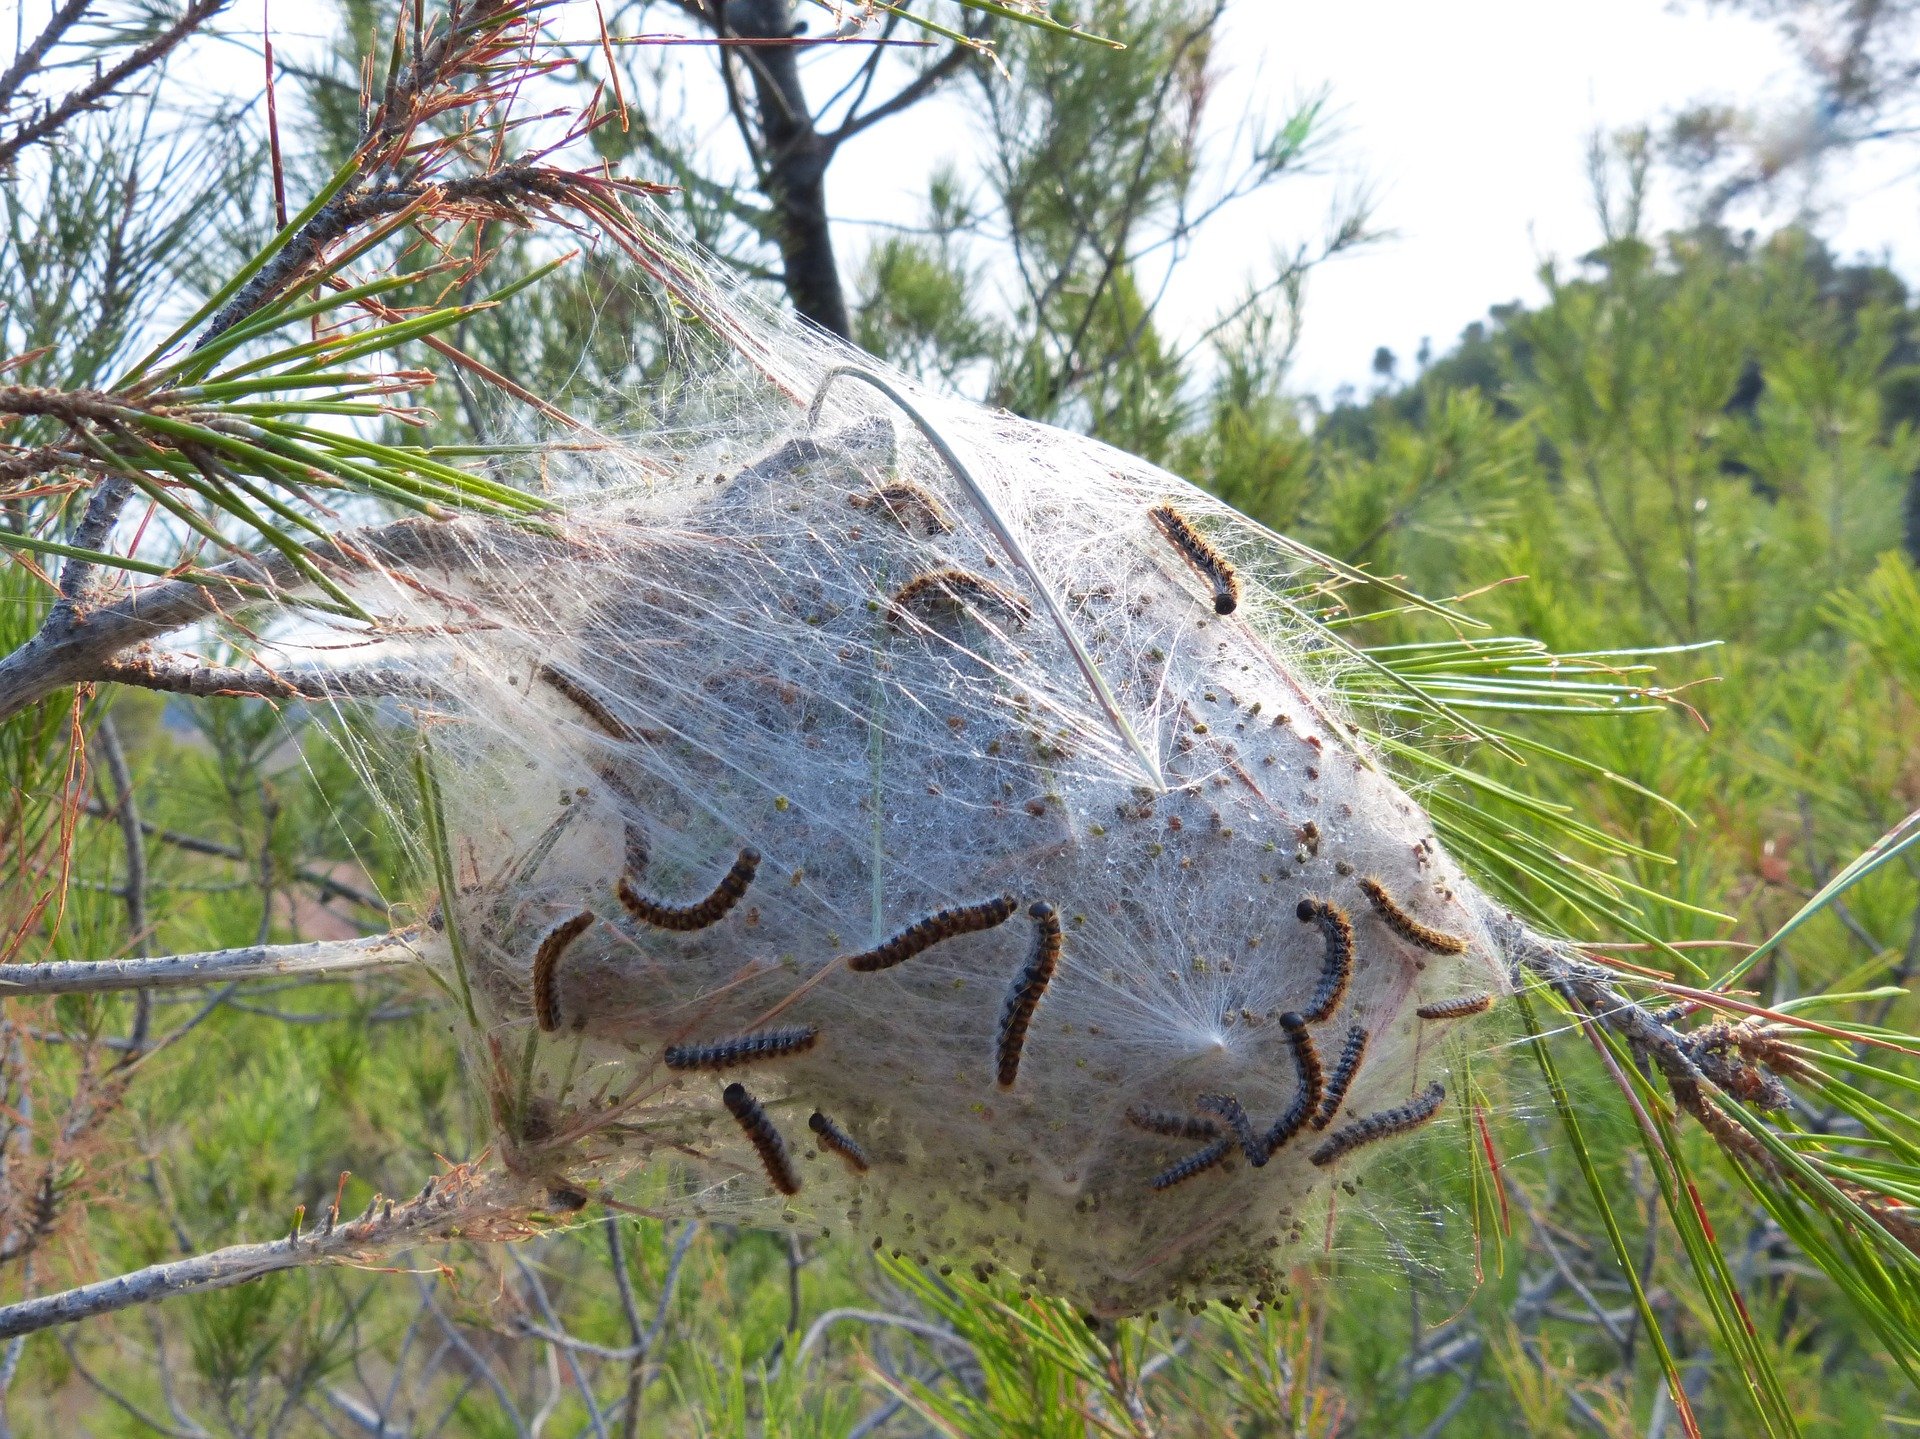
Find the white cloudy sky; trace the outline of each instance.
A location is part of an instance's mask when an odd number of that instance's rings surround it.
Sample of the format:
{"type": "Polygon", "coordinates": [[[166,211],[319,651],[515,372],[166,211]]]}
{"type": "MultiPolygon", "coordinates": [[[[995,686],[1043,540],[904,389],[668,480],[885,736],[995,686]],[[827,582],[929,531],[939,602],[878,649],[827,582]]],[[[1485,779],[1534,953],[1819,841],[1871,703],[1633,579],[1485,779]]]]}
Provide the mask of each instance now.
{"type": "MultiPolygon", "coordinates": [[[[1791,55],[1772,28],[1699,0],[1349,0],[1231,0],[1213,119],[1221,128],[1250,113],[1283,114],[1289,100],[1327,88],[1342,129],[1322,174],[1250,201],[1207,232],[1170,292],[1169,316],[1197,330],[1282,248],[1320,232],[1336,195],[1364,182],[1377,197],[1376,222],[1391,238],[1329,266],[1312,279],[1295,371],[1297,385],[1323,395],[1342,384],[1367,385],[1376,345],[1410,359],[1425,336],[1440,350],[1492,303],[1539,295],[1535,274],[1542,260],[1576,258],[1598,238],[1583,160],[1591,134],[1657,118],[1691,101],[1744,102],[1793,92],[1791,55]]],[[[970,115],[957,94],[876,127],[844,150],[830,173],[829,204],[843,218],[842,256],[850,269],[875,232],[852,221],[920,219],[930,159],[951,154],[964,163],[970,115]]],[[[1916,192],[1905,156],[1840,174],[1828,188],[1830,232],[1844,253],[1888,254],[1909,277],[1920,277],[1916,192]]],[[[328,0],[272,0],[273,33],[284,57],[321,42],[334,12],[328,0]]],[[[252,92],[259,72],[238,47],[223,47],[205,71],[208,83],[252,92]]],[[[716,145],[734,143],[712,85],[693,85],[689,104],[716,145]]],[[[862,52],[807,52],[810,92],[826,93],[833,69],[856,63],[862,52]]],[[[570,0],[558,29],[585,38],[596,34],[593,0],[570,0]]],[[[238,0],[229,23],[240,36],[258,37],[263,0],[238,0]]],[[[711,51],[671,51],[694,77],[711,73],[711,51]]],[[[50,0],[26,0],[30,22],[50,0]]]]}

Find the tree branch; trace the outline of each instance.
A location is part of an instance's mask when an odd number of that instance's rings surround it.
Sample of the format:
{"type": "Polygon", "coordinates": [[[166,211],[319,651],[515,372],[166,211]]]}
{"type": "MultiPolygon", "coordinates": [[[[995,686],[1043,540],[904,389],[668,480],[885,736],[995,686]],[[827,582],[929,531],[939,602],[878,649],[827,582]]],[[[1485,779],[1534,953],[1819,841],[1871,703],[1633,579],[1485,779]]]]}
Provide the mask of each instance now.
{"type": "Polygon", "coordinates": [[[849,116],[840,126],[825,137],[825,143],[831,148],[835,148],[877,123],[909,108],[925,98],[961,68],[976,53],[969,48],[956,45],[948,53],[885,101],[862,114],[849,116]]]}
{"type": "Polygon", "coordinates": [[[341,974],[418,962],[420,957],[413,944],[420,931],[413,927],[349,941],[317,941],[276,946],[262,945],[152,958],[0,965],[0,997],[170,988],[290,975],[341,974]]]}

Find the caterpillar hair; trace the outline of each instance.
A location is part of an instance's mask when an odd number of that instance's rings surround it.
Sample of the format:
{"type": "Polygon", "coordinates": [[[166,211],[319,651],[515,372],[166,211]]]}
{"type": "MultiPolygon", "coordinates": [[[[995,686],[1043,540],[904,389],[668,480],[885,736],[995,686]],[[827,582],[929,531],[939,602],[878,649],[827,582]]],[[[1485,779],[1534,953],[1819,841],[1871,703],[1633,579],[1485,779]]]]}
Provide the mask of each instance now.
{"type": "Polygon", "coordinates": [[[624,742],[634,741],[637,737],[633,730],[623,722],[580,680],[564,669],[551,663],[542,663],[536,671],[536,677],[550,686],[575,706],[609,737],[624,742]]]}
{"type": "Polygon", "coordinates": [[[911,533],[913,527],[909,522],[909,516],[918,514],[923,538],[951,532],[952,525],[939,501],[927,490],[917,484],[902,481],[887,485],[871,495],[851,495],[848,504],[857,509],[883,509],[911,533]]]}
{"type": "Polygon", "coordinates": [[[1333,1163],[1354,1150],[1382,1139],[1416,1129],[1428,1121],[1437,1113],[1445,1094],[1444,1085],[1434,1080],[1418,1097],[1404,1105],[1370,1115],[1338,1130],[1314,1151],[1310,1158],[1314,1165],[1323,1167],[1333,1163]]]}
{"type": "Polygon", "coordinates": [[[622,903],[636,919],[659,928],[680,932],[692,932],[711,926],[725,916],[744,895],[752,882],[761,858],[757,849],[745,848],[711,893],[691,906],[665,905],[640,894],[623,874],[616,890],[622,903]]]}
{"type": "Polygon", "coordinates": [[[1264,1167],[1270,1154],[1260,1136],[1255,1133],[1250,1117],[1236,1096],[1229,1094],[1202,1094],[1196,1101],[1197,1106],[1219,1116],[1226,1122],[1253,1167],[1264,1167]]]}
{"type": "Polygon", "coordinates": [[[809,1117],[809,1127],[817,1136],[821,1146],[837,1154],[855,1173],[865,1173],[869,1168],[869,1162],[863,1148],[823,1112],[816,1111],[809,1117]]]}
{"type": "Polygon", "coordinates": [[[1352,925],[1345,911],[1332,903],[1308,897],[1299,902],[1296,912],[1301,921],[1319,924],[1325,943],[1322,977],[1305,1017],[1308,1023],[1320,1023],[1332,1015],[1346,994],[1353,973],[1354,957],[1354,938],[1352,925]]]}
{"type": "Polygon", "coordinates": [[[1289,1142],[1321,1107],[1325,1090],[1324,1074],[1315,1043],[1305,1020],[1296,1013],[1289,1012],[1279,1016],[1293,1055],[1298,1081],[1296,1095],[1286,1111],[1262,1139],[1262,1148],[1269,1155],[1289,1142]]]}
{"type": "Polygon", "coordinates": [[[1233,1142],[1230,1138],[1220,1138],[1156,1175],[1150,1182],[1150,1189],[1162,1191],[1175,1186],[1224,1162],[1231,1153],[1233,1142]]]}
{"type": "Polygon", "coordinates": [[[592,911],[582,911],[555,924],[541,939],[532,964],[531,981],[533,1008],[537,1025],[542,1032],[556,1032],[560,1027],[556,982],[558,962],[566,950],[597,918],[592,911]]]}
{"type": "Polygon", "coordinates": [[[718,1070],[752,1064],[802,1053],[812,1049],[818,1038],[817,1026],[802,1026],[761,1030],[702,1045],[679,1045],[665,1050],[664,1063],[671,1070],[718,1070]]]}
{"type": "Polygon", "coordinates": [[[1017,1078],[1025,1039],[1033,1014],[1055,971],[1062,948],[1062,928],[1053,905],[1038,901],[1028,909],[1035,928],[1033,947],[1026,962],[1007,991],[999,1024],[997,1051],[997,1081],[1002,1089],[1012,1088],[1017,1078]]]}
{"type": "Polygon", "coordinates": [[[914,923],[873,949],[850,956],[846,966],[851,970],[864,973],[881,971],[898,965],[947,939],[996,927],[1012,917],[1019,904],[1012,895],[1002,895],[978,904],[943,910],[914,923]]]}
{"type": "Polygon", "coordinates": [[[1323,1100],[1319,1110],[1309,1121],[1312,1129],[1323,1130],[1336,1112],[1357,1072],[1365,1051],[1368,1037],[1365,1028],[1355,1026],[1349,1029],[1342,1052],[1327,1083],[1323,1100]]]}
{"type": "Polygon", "coordinates": [[[1026,600],[989,580],[962,569],[949,567],[925,572],[903,585],[889,600],[890,623],[901,627],[912,608],[932,601],[941,600],[964,606],[966,598],[989,602],[1006,611],[1022,626],[1031,621],[1032,611],[1026,600]]]}
{"type": "Polygon", "coordinates": [[[774,1188],[784,1195],[793,1196],[800,1192],[800,1181],[794,1169],[784,1140],[758,1100],[738,1082],[727,1084],[722,1096],[724,1104],[754,1147],[774,1188]]]}
{"type": "Polygon", "coordinates": [[[1364,876],[1357,883],[1374,909],[1393,932],[1408,943],[1433,953],[1451,955],[1465,954],[1469,947],[1468,940],[1432,928],[1420,922],[1401,909],[1378,879],[1364,876]]]}
{"type": "Polygon", "coordinates": [[[1184,515],[1170,505],[1163,504],[1149,510],[1150,518],[1191,567],[1203,576],[1213,587],[1213,605],[1216,613],[1225,616],[1235,612],[1239,599],[1239,581],[1233,566],[1213,549],[1184,515]]]}
{"type": "Polygon", "coordinates": [[[1494,1003],[1494,995],[1485,992],[1419,1007],[1416,1012],[1419,1018],[1426,1020],[1447,1020],[1467,1017],[1484,1013],[1491,1009],[1494,1003]]]}
{"type": "Polygon", "coordinates": [[[1133,1107],[1126,1111],[1125,1117],[1128,1122],[1147,1132],[1171,1138],[1210,1140],[1220,1137],[1220,1128],[1213,1120],[1197,1116],[1133,1107]]]}

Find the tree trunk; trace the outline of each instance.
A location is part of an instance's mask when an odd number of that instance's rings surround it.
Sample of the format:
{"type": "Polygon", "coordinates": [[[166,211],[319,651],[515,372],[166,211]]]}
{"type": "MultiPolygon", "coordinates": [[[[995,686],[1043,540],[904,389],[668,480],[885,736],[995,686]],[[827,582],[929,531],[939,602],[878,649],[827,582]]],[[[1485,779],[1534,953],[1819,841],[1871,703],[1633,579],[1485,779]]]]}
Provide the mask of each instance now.
{"type": "MultiPolygon", "coordinates": [[[[850,323],[835,256],[825,200],[825,177],[833,147],[815,130],[798,72],[796,49],[783,46],[743,47],[737,54],[753,79],[763,141],[768,191],[777,211],[786,287],[797,312],[841,338],[850,338],[850,323]]],[[[789,0],[726,0],[725,20],[728,30],[742,38],[786,39],[796,30],[789,0]]]]}

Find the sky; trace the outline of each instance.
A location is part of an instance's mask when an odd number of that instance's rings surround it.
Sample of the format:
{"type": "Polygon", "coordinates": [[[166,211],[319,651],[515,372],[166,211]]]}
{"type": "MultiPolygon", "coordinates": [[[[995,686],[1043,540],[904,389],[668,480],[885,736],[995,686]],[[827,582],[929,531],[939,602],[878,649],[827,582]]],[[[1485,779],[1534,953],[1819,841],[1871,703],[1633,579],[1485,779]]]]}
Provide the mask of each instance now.
{"type": "MultiPolygon", "coordinates": [[[[1321,234],[1339,198],[1366,189],[1383,239],[1317,270],[1310,281],[1291,379],[1296,389],[1327,398],[1341,387],[1368,388],[1377,346],[1395,351],[1405,376],[1423,339],[1438,353],[1496,302],[1539,299],[1542,263],[1574,264],[1600,237],[1585,165],[1590,138],[1709,100],[1742,105],[1796,94],[1792,54],[1772,26],[1702,0],[1473,0],[1446,6],[1423,0],[1230,0],[1210,115],[1222,137],[1251,115],[1282,116],[1299,97],[1327,91],[1336,131],[1315,172],[1246,201],[1202,232],[1188,260],[1175,272],[1163,313],[1174,332],[1198,333],[1282,252],[1321,234]]],[[[829,200],[847,273],[883,230],[864,221],[918,222],[932,160],[952,157],[966,169],[975,120],[961,89],[871,128],[842,151],[829,173],[829,200]]],[[[1853,162],[1826,185],[1826,232],[1843,254],[1888,258],[1911,280],[1920,279],[1920,190],[1903,170],[1911,156],[1853,162]]],[[[710,77],[711,50],[667,51],[690,78],[685,115],[710,144],[737,144],[710,77]]],[[[333,8],[326,0],[272,0],[272,30],[283,60],[324,43],[333,8]]],[[[259,65],[231,45],[203,58],[208,83],[254,94],[259,65]]],[[[865,50],[804,51],[810,95],[827,94],[835,70],[858,64],[865,50]]],[[[568,0],[554,29],[585,41],[597,34],[594,0],[568,0]]],[[[236,0],[227,22],[237,37],[258,37],[265,0],[236,0]]],[[[1670,195],[1654,208],[1655,227],[1681,214],[1670,195]]],[[[29,23],[49,0],[27,0],[29,23]]]]}

